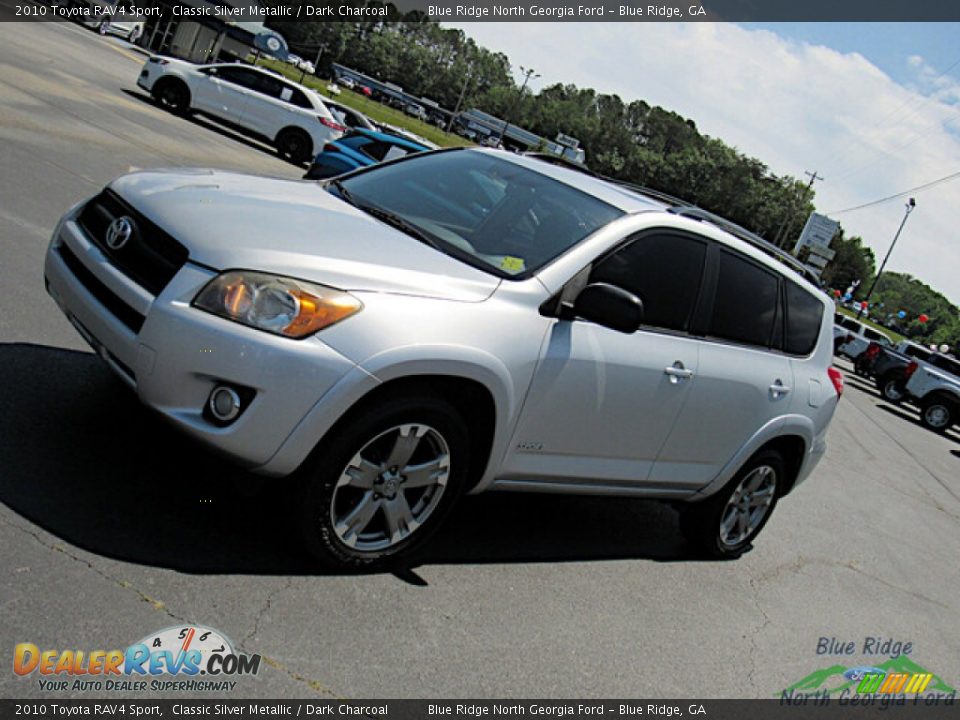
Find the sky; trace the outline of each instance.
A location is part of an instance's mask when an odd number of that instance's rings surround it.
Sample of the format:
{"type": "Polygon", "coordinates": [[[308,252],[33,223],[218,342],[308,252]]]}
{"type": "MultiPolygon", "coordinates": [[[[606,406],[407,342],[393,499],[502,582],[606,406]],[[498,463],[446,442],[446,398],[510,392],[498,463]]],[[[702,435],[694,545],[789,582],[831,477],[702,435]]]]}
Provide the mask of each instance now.
{"type": "Polygon", "coordinates": [[[716,137],[766,164],[774,174],[808,179],[804,172],[816,172],[824,178],[814,184],[816,209],[840,221],[847,235],[860,235],[875,252],[879,266],[903,218],[909,195],[917,201],[886,268],[911,273],[960,305],[960,24],[935,23],[498,23],[451,23],[489,49],[507,53],[519,82],[521,64],[541,74],[529,84],[535,90],[560,81],[619,95],[625,101],[641,99],[693,119],[701,133],[716,137]],[[959,177],[884,203],[857,210],[850,209],[954,174],[959,177]]]}

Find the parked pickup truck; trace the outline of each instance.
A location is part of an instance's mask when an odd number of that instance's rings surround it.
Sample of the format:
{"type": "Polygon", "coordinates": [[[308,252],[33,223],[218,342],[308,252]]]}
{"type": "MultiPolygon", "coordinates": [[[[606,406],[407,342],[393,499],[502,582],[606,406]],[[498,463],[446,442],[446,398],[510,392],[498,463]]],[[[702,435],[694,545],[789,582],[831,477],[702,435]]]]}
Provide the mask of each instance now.
{"type": "Polygon", "coordinates": [[[926,363],[912,362],[906,369],[907,381],[905,387],[905,395],[919,406],[921,423],[929,429],[939,432],[946,432],[957,420],[960,413],[960,361],[946,356],[939,356],[951,361],[953,367],[951,372],[926,363]]]}
{"type": "Polygon", "coordinates": [[[885,346],[892,346],[892,341],[884,334],[871,328],[852,318],[844,315],[835,314],[834,341],[835,353],[855,361],[867,349],[871,342],[876,342],[885,346]]]}
{"type": "MultiPolygon", "coordinates": [[[[903,400],[903,387],[905,383],[904,371],[912,361],[928,362],[936,354],[929,349],[909,341],[903,341],[894,347],[888,347],[876,342],[871,342],[867,349],[855,361],[855,374],[874,379],[881,394],[886,400],[896,403],[903,400]]],[[[944,356],[938,356],[948,361],[950,360],[944,356]]]]}

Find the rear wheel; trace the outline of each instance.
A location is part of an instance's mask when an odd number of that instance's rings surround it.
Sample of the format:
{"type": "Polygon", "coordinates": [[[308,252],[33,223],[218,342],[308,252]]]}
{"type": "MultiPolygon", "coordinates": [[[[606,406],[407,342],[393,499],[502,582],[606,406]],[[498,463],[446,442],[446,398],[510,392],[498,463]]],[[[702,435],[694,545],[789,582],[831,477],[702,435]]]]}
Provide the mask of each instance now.
{"type": "Polygon", "coordinates": [[[177,114],[184,114],[189,110],[190,104],[190,94],[189,90],[183,82],[175,79],[161,79],[153,88],[152,94],[157,103],[163,107],[177,114]]]}
{"type": "Polygon", "coordinates": [[[760,533],[776,506],[785,478],[785,464],[781,455],[773,450],[763,450],[750,459],[747,463],[721,491],[703,502],[692,504],[681,510],[681,530],[689,540],[713,558],[736,558],[749,548],[754,538],[760,533]]]}
{"type": "Polygon", "coordinates": [[[303,164],[312,158],[312,140],[306,132],[298,128],[288,128],[281,131],[276,138],[275,144],[278,154],[283,158],[297,164],[303,164]]]}
{"type": "Polygon", "coordinates": [[[883,398],[888,401],[895,404],[902,402],[905,396],[903,381],[902,377],[895,373],[888,373],[880,378],[877,382],[877,386],[883,398]]]}
{"type": "Polygon", "coordinates": [[[298,498],[300,531],[308,550],[321,559],[349,568],[371,569],[408,554],[421,547],[442,522],[465,486],[469,463],[467,428],[459,415],[448,403],[432,398],[390,400],[373,412],[356,418],[327,439],[301,471],[301,491],[298,498]]]}
{"type": "Polygon", "coordinates": [[[920,419],[925,428],[942,433],[946,432],[957,419],[957,406],[949,400],[940,396],[922,402],[920,419]]]}

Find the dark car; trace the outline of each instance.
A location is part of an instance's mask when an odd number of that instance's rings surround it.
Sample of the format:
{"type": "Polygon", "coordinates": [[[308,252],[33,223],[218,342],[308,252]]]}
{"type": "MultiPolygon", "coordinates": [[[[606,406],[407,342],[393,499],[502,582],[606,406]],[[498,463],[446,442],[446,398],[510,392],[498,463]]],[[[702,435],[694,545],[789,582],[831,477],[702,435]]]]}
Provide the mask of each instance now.
{"type": "Polygon", "coordinates": [[[393,135],[362,129],[355,130],[336,141],[326,144],[322,152],[317,155],[313,163],[304,177],[306,179],[321,179],[336,176],[360,168],[412,154],[430,150],[426,145],[393,135]]]}

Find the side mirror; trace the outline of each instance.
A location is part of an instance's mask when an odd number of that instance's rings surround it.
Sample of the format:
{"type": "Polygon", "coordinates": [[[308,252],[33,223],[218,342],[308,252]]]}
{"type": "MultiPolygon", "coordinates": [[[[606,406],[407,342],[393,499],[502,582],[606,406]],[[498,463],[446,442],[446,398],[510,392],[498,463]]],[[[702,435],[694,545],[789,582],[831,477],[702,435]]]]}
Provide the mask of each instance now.
{"type": "Polygon", "coordinates": [[[574,303],[574,314],[581,318],[623,333],[632,333],[639,329],[643,319],[643,304],[637,296],[619,287],[606,283],[592,283],[581,290],[574,303]]]}

